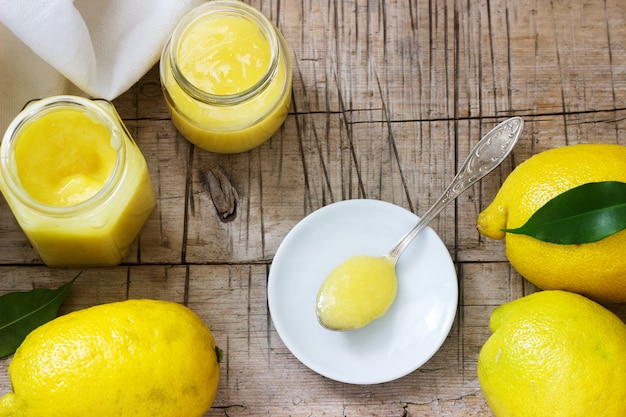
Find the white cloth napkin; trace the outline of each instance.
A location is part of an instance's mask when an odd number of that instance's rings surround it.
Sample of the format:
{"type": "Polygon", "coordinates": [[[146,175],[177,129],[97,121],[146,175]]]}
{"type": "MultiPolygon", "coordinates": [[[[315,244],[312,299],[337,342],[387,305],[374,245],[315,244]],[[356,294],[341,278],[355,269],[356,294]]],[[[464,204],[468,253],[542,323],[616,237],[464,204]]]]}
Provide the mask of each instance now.
{"type": "Polygon", "coordinates": [[[0,0],[0,120],[1,136],[10,122],[29,100],[57,94],[76,94],[112,100],[133,85],[158,61],[162,48],[179,19],[189,10],[203,0],[0,0]]]}

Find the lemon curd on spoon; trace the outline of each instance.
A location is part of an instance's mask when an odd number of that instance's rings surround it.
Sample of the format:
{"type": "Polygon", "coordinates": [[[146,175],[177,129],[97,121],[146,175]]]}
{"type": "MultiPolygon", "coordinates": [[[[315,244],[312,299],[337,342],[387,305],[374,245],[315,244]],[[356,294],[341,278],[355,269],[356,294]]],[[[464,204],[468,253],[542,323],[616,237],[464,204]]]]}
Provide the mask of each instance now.
{"type": "Polygon", "coordinates": [[[395,299],[397,284],[395,269],[396,262],[406,248],[421,231],[449,204],[463,192],[481,179],[498,166],[511,151],[519,138],[523,127],[523,120],[518,117],[513,117],[499,124],[486,134],[472,149],[458,172],[444,192],[409,231],[382,257],[358,256],[350,258],[333,270],[323,283],[318,292],[316,311],[320,324],[327,329],[340,331],[360,328],[385,314],[395,299]]]}
{"type": "Polygon", "coordinates": [[[328,329],[341,330],[358,329],[384,315],[393,303],[397,292],[397,282],[394,262],[385,257],[359,256],[353,256],[334,268],[324,281],[318,292],[317,301],[317,312],[320,323],[328,329]]]}

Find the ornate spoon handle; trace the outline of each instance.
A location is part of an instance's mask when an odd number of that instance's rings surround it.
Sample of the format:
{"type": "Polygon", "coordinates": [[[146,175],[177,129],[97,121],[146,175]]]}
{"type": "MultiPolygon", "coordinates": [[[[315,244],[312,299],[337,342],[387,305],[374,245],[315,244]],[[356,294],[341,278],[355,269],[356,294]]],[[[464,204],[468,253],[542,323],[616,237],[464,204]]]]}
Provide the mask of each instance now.
{"type": "Polygon", "coordinates": [[[499,124],[486,134],[474,147],[458,172],[443,194],[424,214],[417,223],[385,256],[395,263],[403,251],[420,232],[450,203],[469,187],[477,182],[497,167],[509,154],[515,145],[522,131],[524,123],[522,117],[512,117],[499,124]]]}

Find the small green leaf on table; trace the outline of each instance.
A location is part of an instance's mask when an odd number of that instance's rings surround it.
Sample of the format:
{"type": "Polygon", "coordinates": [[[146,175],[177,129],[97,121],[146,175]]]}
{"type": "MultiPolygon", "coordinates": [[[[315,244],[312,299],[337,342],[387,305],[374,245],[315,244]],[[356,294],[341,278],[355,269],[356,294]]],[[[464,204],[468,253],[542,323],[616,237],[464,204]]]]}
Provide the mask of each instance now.
{"type": "Polygon", "coordinates": [[[605,181],[584,184],[562,193],[550,200],[532,215],[524,225],[518,228],[502,230],[508,233],[528,235],[543,241],[559,244],[578,244],[596,242],[620,231],[626,228],[626,183],[614,181],[605,181]]]}
{"type": "Polygon", "coordinates": [[[31,331],[56,317],[60,306],[65,299],[71,286],[80,275],[80,273],[67,283],[54,290],[40,288],[25,292],[13,292],[0,296],[0,358],[13,353],[31,331]]]}

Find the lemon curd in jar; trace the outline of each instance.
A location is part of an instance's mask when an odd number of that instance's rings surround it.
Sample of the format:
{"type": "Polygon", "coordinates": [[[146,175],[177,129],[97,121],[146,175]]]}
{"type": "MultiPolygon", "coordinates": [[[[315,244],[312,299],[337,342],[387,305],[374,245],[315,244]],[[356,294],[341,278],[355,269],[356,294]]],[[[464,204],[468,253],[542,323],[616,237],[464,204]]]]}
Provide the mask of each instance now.
{"type": "Polygon", "coordinates": [[[155,198],[144,157],[126,130],[112,105],[104,100],[91,100],[70,96],[58,96],[30,103],[17,117],[9,127],[0,148],[0,188],[16,219],[44,263],[49,266],[102,266],[120,264],[155,205],[155,198]]]}
{"type": "Polygon", "coordinates": [[[110,143],[110,133],[105,126],[91,119],[82,112],[74,110],[62,109],[42,116],[38,121],[27,126],[23,129],[15,143],[14,154],[18,177],[25,191],[38,202],[53,206],[69,206],[81,203],[94,195],[103,187],[114,170],[117,157],[116,151],[110,143]]]}
{"type": "Polygon", "coordinates": [[[279,31],[257,10],[239,1],[228,0],[207,2],[193,10],[180,21],[163,51],[160,66],[161,83],[174,125],[190,142],[206,150],[222,153],[233,153],[247,151],[265,142],[280,128],[286,118],[291,99],[292,77],[291,63],[286,43],[279,31]]]}

